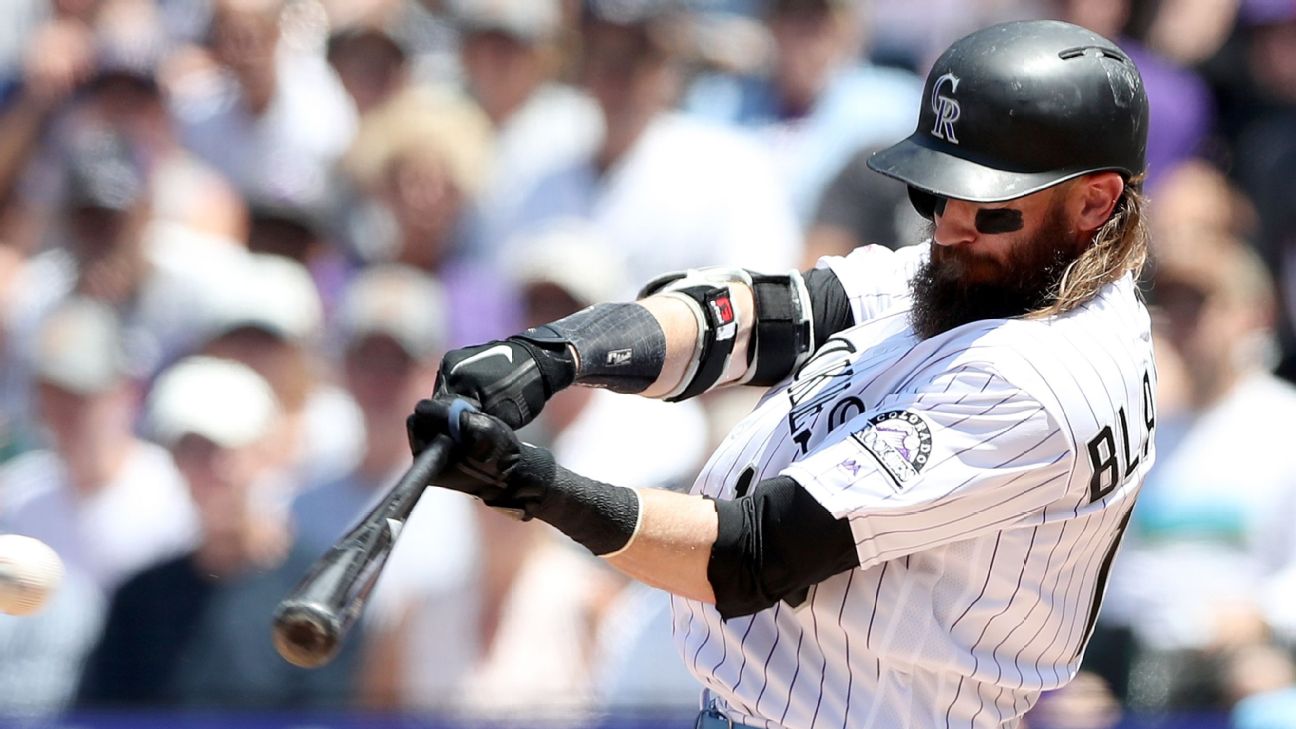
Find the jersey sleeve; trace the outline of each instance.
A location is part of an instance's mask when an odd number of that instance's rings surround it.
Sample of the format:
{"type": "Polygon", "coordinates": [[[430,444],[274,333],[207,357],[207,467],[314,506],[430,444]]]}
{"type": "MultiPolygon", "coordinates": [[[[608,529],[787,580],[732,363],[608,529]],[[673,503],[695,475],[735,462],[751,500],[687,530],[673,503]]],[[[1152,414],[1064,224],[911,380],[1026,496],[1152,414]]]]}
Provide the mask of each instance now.
{"type": "Polygon", "coordinates": [[[987,365],[967,364],[938,375],[913,390],[894,395],[835,430],[821,444],[781,473],[793,478],[836,517],[850,519],[861,565],[865,567],[931,547],[969,538],[1006,526],[1064,497],[1074,459],[1070,440],[1046,406],[987,365]]]}
{"type": "Polygon", "coordinates": [[[868,245],[857,248],[846,256],[831,256],[822,258],[816,263],[816,268],[828,268],[836,274],[850,302],[855,323],[864,323],[900,305],[908,305],[910,298],[910,281],[928,256],[929,244],[924,243],[892,250],[880,245],[868,245]]]}

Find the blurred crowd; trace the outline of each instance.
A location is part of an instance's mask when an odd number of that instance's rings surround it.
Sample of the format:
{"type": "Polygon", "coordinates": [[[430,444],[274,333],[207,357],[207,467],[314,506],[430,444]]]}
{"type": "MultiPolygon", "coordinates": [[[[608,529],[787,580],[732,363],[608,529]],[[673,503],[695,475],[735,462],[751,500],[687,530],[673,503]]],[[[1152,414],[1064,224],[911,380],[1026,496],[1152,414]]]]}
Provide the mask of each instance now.
{"type": "MultiPolygon", "coordinates": [[[[64,558],[66,581],[38,617],[0,617],[0,714],[39,715],[102,707],[374,708],[482,716],[695,706],[698,691],[674,653],[664,595],[627,581],[544,526],[513,522],[455,493],[430,490],[415,509],[357,632],[330,666],[312,672],[285,664],[271,648],[269,618],[277,601],[409,464],[403,418],[430,389],[446,349],[503,336],[601,301],[626,300],[655,274],[715,263],[781,271],[866,244],[912,245],[924,234],[903,187],[865,169],[869,153],[914,131],[927,66],[951,40],[991,22],[1051,16],[1084,25],[1118,41],[1139,62],[1153,107],[1148,177],[1154,252],[1144,286],[1158,336],[1157,465],[1133,516],[1079,680],[1039,702],[1031,726],[1112,727],[1124,712],[1229,711],[1240,728],[1296,723],[1296,452],[1287,441],[1296,405],[1296,0],[227,0],[4,0],[0,21],[0,531],[42,538],[64,558]]],[[[687,488],[712,446],[759,393],[725,393],[678,406],[579,388],[558,395],[525,434],[579,473],[627,485],[687,488]]]]}

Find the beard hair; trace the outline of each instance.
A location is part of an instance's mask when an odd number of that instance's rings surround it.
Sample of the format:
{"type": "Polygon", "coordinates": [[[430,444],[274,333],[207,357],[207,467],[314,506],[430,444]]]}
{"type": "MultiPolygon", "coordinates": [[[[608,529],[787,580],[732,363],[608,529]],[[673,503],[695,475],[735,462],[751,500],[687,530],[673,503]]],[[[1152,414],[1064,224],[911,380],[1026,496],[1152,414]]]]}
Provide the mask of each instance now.
{"type": "MultiPolygon", "coordinates": [[[[1071,228],[1060,205],[1051,207],[1038,231],[1030,238],[1014,245],[999,268],[1000,274],[997,280],[978,282],[965,281],[968,257],[964,252],[931,243],[931,253],[910,282],[913,304],[910,315],[911,325],[919,337],[927,339],[973,321],[1019,317],[1047,306],[1055,300],[1067,268],[1084,252],[1084,235],[1071,228]]],[[[934,241],[934,223],[929,225],[928,238],[934,241]]]]}

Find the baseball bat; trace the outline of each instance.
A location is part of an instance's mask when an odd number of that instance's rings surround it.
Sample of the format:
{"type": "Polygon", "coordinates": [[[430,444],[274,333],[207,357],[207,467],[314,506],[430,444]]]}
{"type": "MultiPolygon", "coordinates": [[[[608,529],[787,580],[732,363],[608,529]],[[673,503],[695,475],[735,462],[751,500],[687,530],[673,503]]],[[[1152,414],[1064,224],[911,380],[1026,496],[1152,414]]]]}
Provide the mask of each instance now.
{"type": "Polygon", "coordinates": [[[405,522],[424,490],[448,463],[453,442],[449,436],[439,435],[415,458],[413,463],[382,500],[316,562],[297,586],[278,606],[273,617],[273,639],[277,651],[289,663],[306,668],[322,667],[336,655],[345,636],[362,611],[405,522]]]}

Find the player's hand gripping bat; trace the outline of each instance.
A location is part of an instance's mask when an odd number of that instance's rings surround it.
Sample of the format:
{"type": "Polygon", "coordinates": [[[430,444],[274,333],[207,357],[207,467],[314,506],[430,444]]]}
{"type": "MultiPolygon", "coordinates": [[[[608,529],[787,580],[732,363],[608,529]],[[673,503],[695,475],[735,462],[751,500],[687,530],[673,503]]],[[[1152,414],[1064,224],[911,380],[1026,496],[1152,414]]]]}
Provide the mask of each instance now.
{"type": "Polygon", "coordinates": [[[324,665],[335,656],[343,639],[360,614],[373,588],[405,522],[424,490],[446,466],[453,448],[453,439],[443,435],[435,438],[382,500],[316,562],[300,583],[278,606],[273,617],[273,636],[276,649],[285,660],[297,666],[312,668],[324,665]]]}

